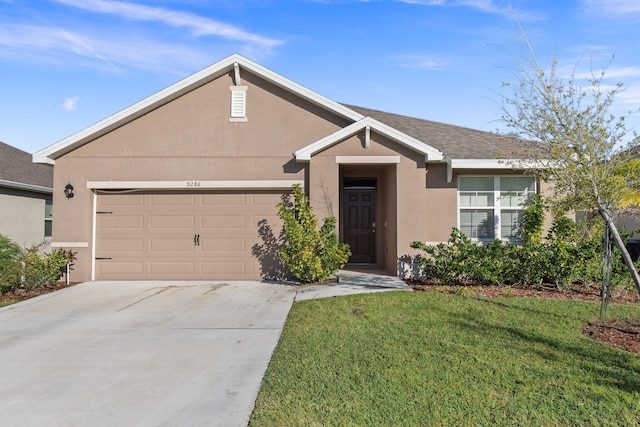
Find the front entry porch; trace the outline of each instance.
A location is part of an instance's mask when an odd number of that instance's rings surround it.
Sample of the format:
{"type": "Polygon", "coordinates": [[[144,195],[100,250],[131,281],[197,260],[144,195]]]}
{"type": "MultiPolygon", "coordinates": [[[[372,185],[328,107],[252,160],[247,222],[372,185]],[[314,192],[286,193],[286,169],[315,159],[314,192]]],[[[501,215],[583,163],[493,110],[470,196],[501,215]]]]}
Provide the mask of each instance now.
{"type": "Polygon", "coordinates": [[[396,165],[341,165],[340,172],[341,207],[340,212],[340,240],[350,245],[352,253],[346,268],[365,267],[395,275],[397,271],[396,240],[396,193],[395,189],[396,177],[396,165]]]}

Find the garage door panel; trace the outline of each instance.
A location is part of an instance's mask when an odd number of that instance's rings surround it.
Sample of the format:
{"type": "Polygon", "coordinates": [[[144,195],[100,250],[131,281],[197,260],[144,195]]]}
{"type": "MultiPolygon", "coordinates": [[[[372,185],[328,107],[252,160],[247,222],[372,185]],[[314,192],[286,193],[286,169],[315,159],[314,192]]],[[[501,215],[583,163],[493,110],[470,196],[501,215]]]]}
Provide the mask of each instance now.
{"type": "Polygon", "coordinates": [[[107,197],[101,197],[101,206],[118,207],[140,207],[144,205],[144,196],[141,194],[112,194],[107,197]]]}
{"type": "Polygon", "coordinates": [[[270,226],[270,227],[275,230],[277,224],[278,228],[278,231],[281,227],[281,220],[277,216],[265,215],[253,215],[250,221],[252,232],[257,235],[255,231],[259,229],[262,221],[266,221],[266,224],[270,226]]]}
{"type": "Polygon", "coordinates": [[[204,194],[202,198],[202,206],[210,206],[212,205],[217,206],[223,209],[228,209],[233,206],[242,206],[246,205],[246,194],[236,193],[221,193],[217,194],[204,194]]]}
{"type": "Polygon", "coordinates": [[[135,229],[142,231],[144,228],[144,215],[122,215],[114,216],[111,214],[102,214],[98,216],[98,228],[104,231],[111,230],[119,230],[126,229],[130,231],[135,229]]]}
{"type": "Polygon", "coordinates": [[[122,261],[108,260],[97,260],[96,263],[97,274],[100,279],[108,279],[113,278],[115,279],[120,278],[124,275],[138,279],[143,277],[143,261],[141,260],[122,261]]]}
{"type": "Polygon", "coordinates": [[[195,206],[196,202],[196,194],[151,194],[147,196],[147,205],[151,207],[162,207],[173,206],[179,209],[183,209],[187,206],[195,206]]]}
{"type": "Polygon", "coordinates": [[[281,200],[281,194],[262,192],[244,194],[224,192],[220,193],[196,193],[190,194],[160,193],[117,195],[99,194],[97,210],[110,212],[97,217],[96,240],[96,258],[112,258],[108,260],[96,260],[96,279],[136,279],[140,280],[185,279],[240,279],[259,278],[262,268],[252,252],[253,245],[264,245],[258,231],[260,222],[266,220],[275,235],[279,235],[282,224],[277,214],[275,205],[281,200]]]}
{"type": "Polygon", "coordinates": [[[96,249],[104,254],[113,252],[118,253],[139,253],[143,251],[144,247],[144,240],[142,237],[138,238],[125,238],[127,237],[119,238],[116,237],[112,238],[104,238],[99,240],[99,244],[96,249]]]}
{"type": "Polygon", "coordinates": [[[186,261],[156,261],[150,262],[150,274],[156,276],[160,275],[164,277],[176,276],[185,277],[189,277],[196,274],[194,261],[184,260],[186,261]]]}
{"type": "Polygon", "coordinates": [[[215,215],[211,214],[207,215],[206,214],[201,216],[201,226],[203,230],[213,229],[228,230],[232,229],[237,230],[244,230],[246,227],[246,219],[244,214],[228,215],[215,215]]]}
{"type": "Polygon", "coordinates": [[[152,255],[156,253],[163,253],[161,254],[173,253],[185,256],[193,255],[195,251],[195,245],[194,247],[193,237],[188,238],[180,237],[166,237],[162,238],[150,238],[149,241],[150,246],[149,251],[152,255]]]}
{"type": "Polygon", "coordinates": [[[251,199],[254,206],[267,206],[272,207],[281,201],[283,195],[280,194],[268,193],[257,193],[251,195],[251,199]]]}
{"type": "Polygon", "coordinates": [[[161,232],[161,230],[172,231],[179,231],[181,230],[191,232],[194,228],[196,223],[196,219],[194,215],[168,215],[152,214],[149,218],[149,227],[155,231],[161,232]]]}
{"type": "Polygon", "coordinates": [[[230,259],[226,261],[222,260],[218,261],[206,261],[202,262],[201,266],[203,274],[215,277],[221,275],[227,278],[246,278],[247,266],[245,262],[230,259]]]}
{"type": "Polygon", "coordinates": [[[247,243],[245,239],[240,237],[232,238],[209,238],[201,235],[200,246],[201,244],[200,250],[210,255],[230,253],[243,253],[247,250],[246,243],[247,243]]]}

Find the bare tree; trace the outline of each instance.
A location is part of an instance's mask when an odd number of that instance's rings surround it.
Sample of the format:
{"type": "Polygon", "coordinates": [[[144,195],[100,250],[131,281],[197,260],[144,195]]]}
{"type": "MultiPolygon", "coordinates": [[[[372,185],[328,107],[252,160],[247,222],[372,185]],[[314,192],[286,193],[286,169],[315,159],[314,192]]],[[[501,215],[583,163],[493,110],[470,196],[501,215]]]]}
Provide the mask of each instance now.
{"type": "Polygon", "coordinates": [[[640,294],[640,278],[612,217],[613,209],[626,206],[638,198],[640,186],[640,164],[633,149],[638,141],[637,136],[627,131],[625,124],[625,115],[617,116],[611,113],[615,98],[623,88],[622,82],[609,87],[604,82],[607,66],[595,74],[592,70],[587,77],[579,78],[575,67],[569,77],[560,77],[556,60],[545,71],[539,64],[526,33],[512,9],[528,51],[528,60],[521,63],[515,73],[515,82],[504,84],[513,91],[510,95],[502,97],[502,120],[521,137],[538,142],[532,145],[526,156],[534,161],[520,162],[516,166],[554,185],[550,198],[555,208],[561,211],[596,211],[605,223],[605,252],[603,256],[603,275],[601,316],[603,321],[610,287],[611,244],[617,245],[640,294]]]}

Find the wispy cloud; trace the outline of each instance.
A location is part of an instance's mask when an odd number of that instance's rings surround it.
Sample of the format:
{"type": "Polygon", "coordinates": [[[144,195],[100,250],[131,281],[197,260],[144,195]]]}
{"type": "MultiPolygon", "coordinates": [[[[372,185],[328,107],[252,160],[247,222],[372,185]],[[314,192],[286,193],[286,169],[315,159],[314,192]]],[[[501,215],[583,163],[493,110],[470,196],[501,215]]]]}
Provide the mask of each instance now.
{"type": "Polygon", "coordinates": [[[626,79],[633,79],[640,78],[640,66],[616,66],[612,64],[611,57],[597,56],[596,57],[587,59],[583,58],[576,60],[573,64],[569,62],[557,67],[557,75],[564,79],[590,80],[594,77],[600,77],[603,73],[605,80],[610,81],[614,80],[623,81],[626,79]]]}
{"type": "Polygon", "coordinates": [[[62,108],[66,111],[71,111],[76,110],[79,99],[78,95],[73,97],[70,97],[65,100],[61,105],[62,108]]]}
{"type": "Polygon", "coordinates": [[[446,62],[440,58],[431,55],[421,54],[414,55],[398,55],[391,58],[392,61],[403,67],[424,70],[440,70],[446,67],[446,62]]]}
{"type": "Polygon", "coordinates": [[[430,6],[453,7],[467,7],[479,10],[483,12],[503,15],[511,13],[508,8],[496,5],[494,1],[490,0],[397,0],[403,3],[430,6]]]}
{"type": "Polygon", "coordinates": [[[637,115],[637,110],[640,103],[640,81],[638,84],[630,86],[624,87],[624,89],[620,92],[618,96],[621,102],[635,110],[637,115]]]}
{"type": "Polygon", "coordinates": [[[606,70],[606,77],[611,78],[618,78],[616,79],[625,78],[640,78],[640,66],[628,66],[624,67],[611,67],[606,70]]]}
{"type": "Polygon", "coordinates": [[[599,13],[605,13],[613,15],[617,15],[640,14],[640,2],[637,0],[582,0],[582,3],[585,9],[599,13]]]}
{"type": "Polygon", "coordinates": [[[114,15],[129,19],[141,21],[151,21],[178,28],[187,28],[196,36],[216,36],[231,40],[254,44],[268,48],[280,45],[282,41],[249,32],[237,27],[191,13],[127,2],[99,0],[52,0],[58,3],[92,12],[114,15]]]}
{"type": "Polygon", "coordinates": [[[63,29],[54,27],[42,27],[30,25],[7,25],[0,28],[0,46],[35,49],[44,52],[49,56],[53,55],[51,51],[60,50],[79,56],[98,60],[112,69],[118,71],[117,67],[96,49],[91,42],[80,36],[63,29]]]}
{"type": "Polygon", "coordinates": [[[616,91],[616,105],[626,110],[624,111],[620,110],[617,114],[626,114],[628,109],[633,109],[637,110],[640,103],[640,66],[614,66],[605,62],[603,67],[590,69],[586,64],[578,62],[574,67],[564,66],[558,68],[558,76],[566,81],[573,79],[575,84],[581,85],[587,90],[593,92],[594,88],[592,85],[593,78],[602,78],[601,83],[597,86],[601,92],[616,91]],[[618,83],[622,83],[622,88],[618,87],[618,83]]]}
{"type": "Polygon", "coordinates": [[[218,53],[213,49],[206,51],[190,45],[156,40],[133,34],[115,37],[110,34],[90,33],[86,30],[78,29],[74,32],[56,27],[29,25],[11,25],[0,26],[0,55],[9,58],[13,61],[20,60],[41,63],[68,64],[78,65],[118,72],[123,68],[135,68],[158,72],[173,72],[180,74],[209,65],[212,58],[222,56],[223,52],[218,53]],[[126,43],[120,42],[124,38],[126,43]]]}

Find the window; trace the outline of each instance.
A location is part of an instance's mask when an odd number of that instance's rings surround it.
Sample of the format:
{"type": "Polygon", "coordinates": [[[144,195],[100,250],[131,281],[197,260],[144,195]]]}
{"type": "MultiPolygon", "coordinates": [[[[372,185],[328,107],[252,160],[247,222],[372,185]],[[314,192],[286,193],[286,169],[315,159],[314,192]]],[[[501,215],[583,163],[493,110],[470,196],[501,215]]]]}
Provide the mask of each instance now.
{"type": "Polygon", "coordinates": [[[52,200],[45,200],[45,204],[44,233],[45,238],[51,238],[52,236],[52,200]]]}
{"type": "Polygon", "coordinates": [[[460,176],[459,181],[459,230],[469,238],[489,241],[494,239],[513,240],[521,240],[520,219],[525,203],[536,191],[534,178],[523,176],[460,176]]]}

